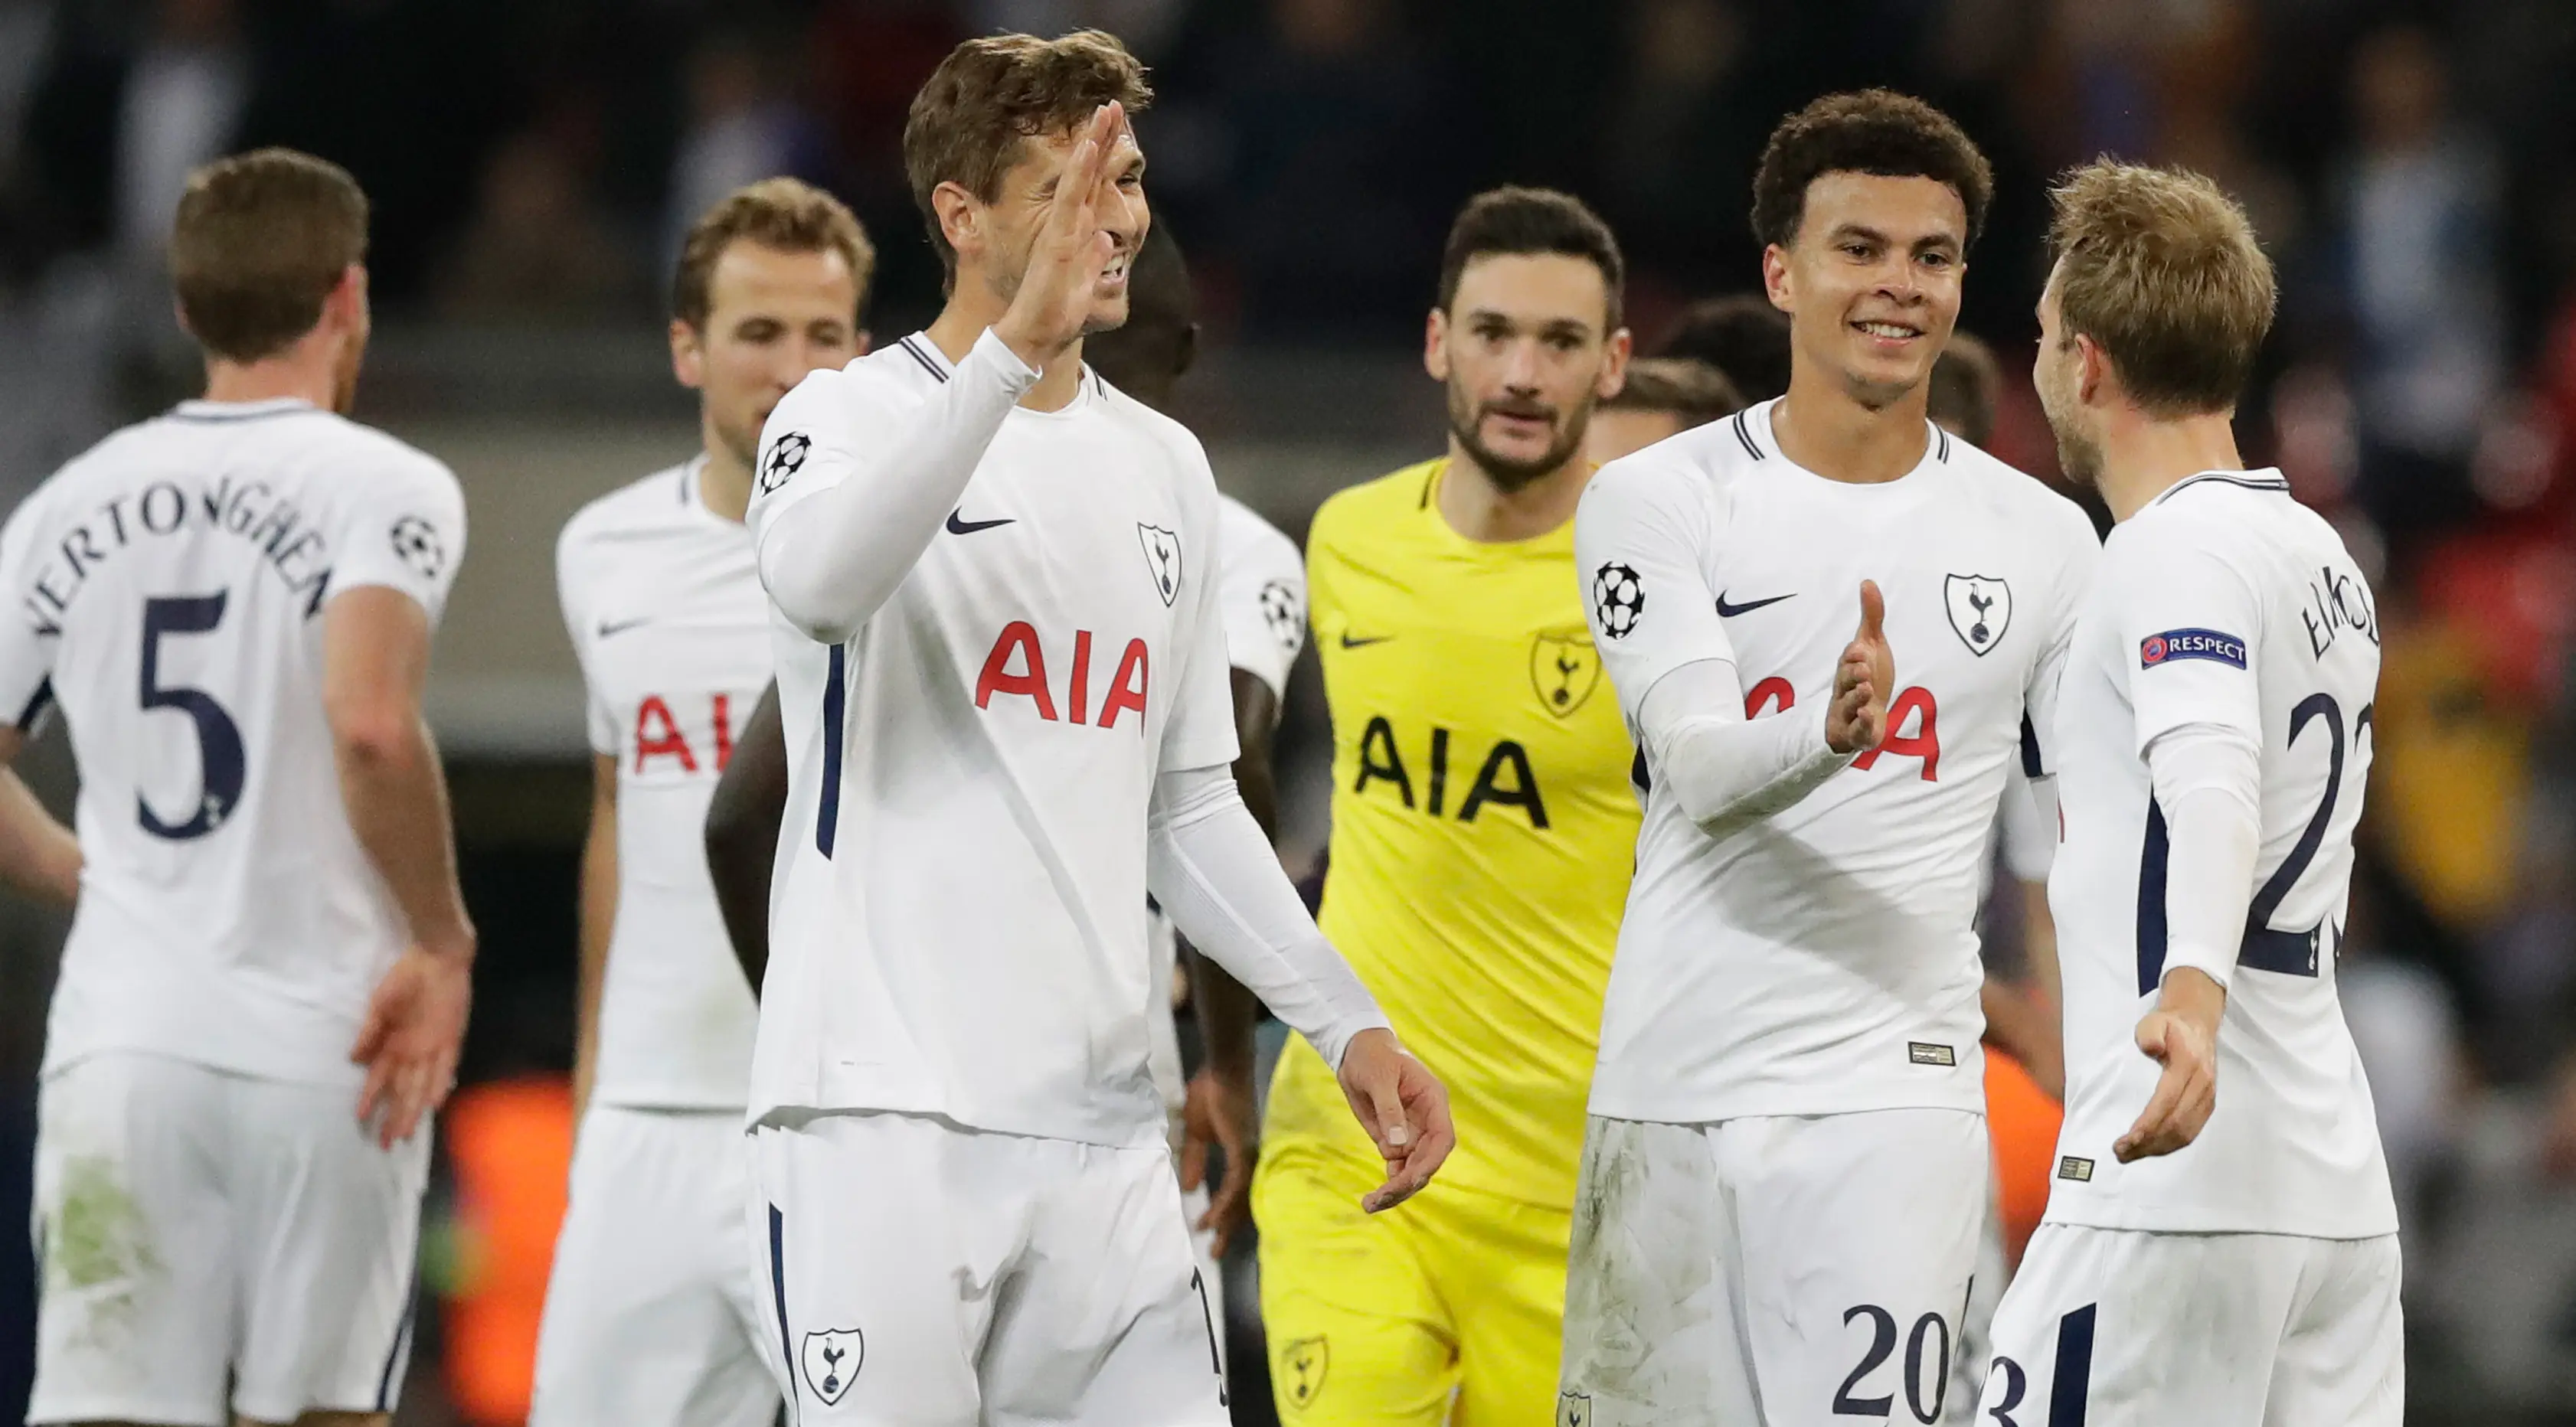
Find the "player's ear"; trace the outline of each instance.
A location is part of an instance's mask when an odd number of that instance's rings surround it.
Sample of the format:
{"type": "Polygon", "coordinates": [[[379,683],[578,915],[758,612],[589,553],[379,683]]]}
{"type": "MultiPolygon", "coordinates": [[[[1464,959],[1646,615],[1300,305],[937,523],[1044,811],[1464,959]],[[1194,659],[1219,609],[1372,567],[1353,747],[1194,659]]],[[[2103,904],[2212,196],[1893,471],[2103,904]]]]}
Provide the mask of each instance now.
{"type": "Polygon", "coordinates": [[[1773,306],[1781,311],[1794,314],[1794,295],[1787,249],[1782,245],[1775,243],[1766,246],[1762,261],[1763,275],[1766,295],[1773,306]]]}
{"type": "Polygon", "coordinates": [[[1446,382],[1450,376],[1450,364],[1447,352],[1447,320],[1445,311],[1434,307],[1427,316],[1424,361],[1426,372],[1436,380],[1446,382]]]}
{"type": "Polygon", "coordinates": [[[1605,359],[1595,387],[1595,395],[1602,400],[1612,399],[1624,388],[1625,374],[1633,349],[1633,337],[1629,329],[1622,327],[1612,332],[1605,344],[1605,359]]]}
{"type": "Polygon", "coordinates": [[[692,389],[702,388],[705,379],[703,346],[700,333],[691,323],[676,317],[669,323],[669,339],[674,375],[681,386],[692,389]]]}
{"type": "Polygon", "coordinates": [[[962,258],[971,250],[980,256],[983,242],[983,207],[963,185],[949,181],[940,183],[932,193],[932,206],[943,236],[952,250],[962,258]]]}
{"type": "Polygon", "coordinates": [[[2075,337],[2079,367],[2077,396],[2086,405],[2098,404],[2105,395],[2104,388],[2111,383],[2112,375],[2107,354],[2092,338],[2079,332],[2075,337]]]}

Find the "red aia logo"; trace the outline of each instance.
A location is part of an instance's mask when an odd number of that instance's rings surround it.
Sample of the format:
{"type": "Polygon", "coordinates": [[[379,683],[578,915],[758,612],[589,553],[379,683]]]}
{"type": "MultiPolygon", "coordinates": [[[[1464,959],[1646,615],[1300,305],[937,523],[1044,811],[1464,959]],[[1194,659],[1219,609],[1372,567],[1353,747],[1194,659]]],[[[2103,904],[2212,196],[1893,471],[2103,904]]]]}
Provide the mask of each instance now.
{"type": "Polygon", "coordinates": [[[1048,672],[1042,641],[1031,623],[1015,620],[1005,626],[986,657],[977,682],[975,700],[978,709],[985,709],[994,695],[1014,695],[1030,699],[1041,719],[1112,728],[1123,711],[1134,710],[1141,735],[1150,685],[1149,648],[1141,638],[1129,640],[1104,691],[1094,718],[1090,703],[1094,634],[1086,629],[1075,631],[1061,716],[1048,672]]]}
{"type": "MultiPolygon", "coordinates": [[[[1868,772],[1883,753],[1921,759],[1921,779],[1936,782],[1940,750],[1937,733],[1937,703],[1932,693],[1920,687],[1908,687],[1899,692],[1888,708],[1885,736],[1879,745],[1861,754],[1851,766],[1868,772]],[[1920,717],[1913,734],[1904,733],[1909,717],[1920,717]]],[[[1746,697],[1745,713],[1748,720],[1759,716],[1766,704],[1774,705],[1773,711],[1785,711],[1795,705],[1794,687],[1785,679],[1774,675],[1757,683],[1746,697]]]]}
{"type": "MultiPolygon", "coordinates": [[[[647,695],[638,706],[634,734],[634,772],[645,772],[649,758],[664,757],[676,759],[683,772],[694,773],[701,771],[698,755],[666,699],[659,695],[647,695]]],[[[728,764],[734,744],[729,715],[729,694],[712,694],[710,715],[712,764],[711,771],[721,773],[728,764]]]]}

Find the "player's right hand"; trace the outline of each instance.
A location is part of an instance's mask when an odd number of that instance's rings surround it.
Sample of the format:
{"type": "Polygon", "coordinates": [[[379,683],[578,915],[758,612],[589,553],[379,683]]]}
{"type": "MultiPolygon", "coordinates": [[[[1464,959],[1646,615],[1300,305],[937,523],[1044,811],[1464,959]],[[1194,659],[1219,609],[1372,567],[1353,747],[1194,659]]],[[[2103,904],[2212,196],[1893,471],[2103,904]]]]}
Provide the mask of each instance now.
{"type": "Polygon", "coordinates": [[[1026,269],[1011,304],[993,329],[1031,368],[1042,369],[1082,337],[1103,275],[1118,254],[1118,243],[1098,220],[1102,203],[1119,201],[1106,179],[1113,154],[1129,130],[1122,104],[1112,101],[1097,109],[1069,155],[1033,243],[1026,269]]]}
{"type": "Polygon", "coordinates": [[[1860,585],[1860,622],[1854,638],[1843,651],[1836,673],[1834,692],[1828,711],[1826,737],[1829,749],[1838,754],[1851,755],[1877,747],[1884,737],[1888,699],[1894,684],[1892,652],[1883,633],[1884,601],[1880,591],[1873,581],[1865,580],[1860,585]]]}
{"type": "Polygon", "coordinates": [[[2183,967],[2168,973],[2158,1006],[2141,1019],[2135,1034],[2140,1051],[2164,1066],[2159,1081],[2139,1119],[2114,1143],[2114,1153],[2121,1163],[2174,1153],[2194,1142],[2215,1109],[2216,1035],[2226,992],[2196,968],[2183,967]]]}
{"type": "Polygon", "coordinates": [[[358,1107],[358,1119],[387,1148],[410,1137],[443,1103],[452,1089],[471,1001],[471,942],[461,950],[434,951],[417,944],[406,950],[375,988],[350,1059],[367,1068],[358,1107]]]}
{"type": "Polygon", "coordinates": [[[1352,1110],[1377,1146],[1387,1166],[1387,1181],[1360,1201],[1365,1212],[1377,1213],[1402,1203],[1426,1186],[1455,1145],[1446,1089],[1419,1061],[1403,1050],[1390,1030],[1374,1027],[1353,1037],[1342,1058],[1338,1079],[1352,1110]]]}

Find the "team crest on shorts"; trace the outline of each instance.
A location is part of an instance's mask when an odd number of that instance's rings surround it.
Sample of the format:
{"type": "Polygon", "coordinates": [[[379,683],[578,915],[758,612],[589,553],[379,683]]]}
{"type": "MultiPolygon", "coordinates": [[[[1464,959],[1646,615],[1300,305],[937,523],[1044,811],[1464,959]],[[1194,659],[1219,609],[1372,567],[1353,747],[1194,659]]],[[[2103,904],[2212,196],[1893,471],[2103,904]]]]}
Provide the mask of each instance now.
{"type": "Polygon", "coordinates": [[[1323,1384],[1329,1365],[1329,1349],[1326,1337],[1318,1335],[1291,1341],[1281,1350],[1280,1361],[1286,1401],[1293,1408],[1302,1409],[1311,1405],[1323,1384]]]}
{"type": "Polygon", "coordinates": [[[1182,555],[1179,537],[1170,529],[1139,522],[1138,531],[1149,573],[1155,581],[1159,595],[1167,607],[1173,605],[1178,594],[1182,577],[1182,555]]]}
{"type": "Polygon", "coordinates": [[[1953,574],[1946,576],[1945,595],[1948,615],[1955,631],[1973,654],[1982,657],[1999,643],[2007,629],[2012,611],[2011,594],[2007,583],[1999,577],[1953,574]]]}
{"type": "Polygon", "coordinates": [[[1553,715],[1563,719],[1582,707],[1599,685],[1602,669],[1600,659],[1587,631],[1540,633],[1532,644],[1529,669],[1533,687],[1542,705],[1553,715]]]}
{"type": "Polygon", "coordinates": [[[1593,1419],[1592,1400],[1588,1393],[1560,1392],[1556,1417],[1557,1427],[1591,1427],[1593,1419]]]}
{"type": "Polygon", "coordinates": [[[800,1364],[808,1389],[826,1406],[834,1405],[845,1396],[861,1367],[864,1357],[864,1339],[859,1329],[811,1331],[804,1336],[800,1352],[800,1364]]]}

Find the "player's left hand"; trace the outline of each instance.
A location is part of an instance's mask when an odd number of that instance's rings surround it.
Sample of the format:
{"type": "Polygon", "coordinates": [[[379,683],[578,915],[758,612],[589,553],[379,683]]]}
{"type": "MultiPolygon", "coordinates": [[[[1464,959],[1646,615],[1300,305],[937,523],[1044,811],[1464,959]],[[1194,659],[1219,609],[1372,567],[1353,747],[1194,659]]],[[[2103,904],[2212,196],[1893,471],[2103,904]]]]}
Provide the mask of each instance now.
{"type": "Polygon", "coordinates": [[[1213,1233],[1210,1255],[1221,1260],[1235,1232],[1250,1222],[1249,1194],[1258,1152],[1258,1111],[1253,1088],[1203,1067],[1188,1083],[1183,1114],[1183,1143],[1180,1159],[1180,1184],[1186,1192],[1205,1183],[1211,1145],[1223,1152],[1223,1173],[1210,1194],[1209,1207],[1192,1228],[1213,1233]]]}
{"type": "Polygon", "coordinates": [[[375,988],[350,1059],[368,1069],[358,1105],[358,1118],[384,1149],[410,1137],[444,1102],[452,1088],[471,1001],[471,951],[436,951],[414,944],[397,961],[375,988]]]}
{"type": "Polygon", "coordinates": [[[1859,587],[1860,620],[1853,639],[1845,648],[1838,662],[1833,694],[1827,712],[1826,743],[1836,754],[1851,755],[1877,747],[1885,735],[1888,704],[1894,685],[1892,654],[1883,630],[1884,598],[1874,581],[1864,580],[1859,587]]]}
{"type": "Polygon", "coordinates": [[[2193,1143],[2215,1110],[2216,1034],[2226,992],[2201,971],[2184,966],[2169,973],[2157,1008],[2141,1019],[2135,1034],[2139,1050],[2165,1067],[2150,1101],[2130,1130],[2114,1143],[2114,1153],[2121,1163],[2172,1153],[2193,1143]]]}
{"type": "Polygon", "coordinates": [[[1362,1198],[1362,1209],[1372,1214],[1394,1207],[1423,1189],[1454,1147],[1455,1137],[1445,1087],[1417,1060],[1402,1049],[1391,1031],[1375,1027],[1355,1035],[1344,1053],[1338,1079],[1352,1109],[1377,1146],[1389,1172],[1385,1183],[1362,1198]]]}

